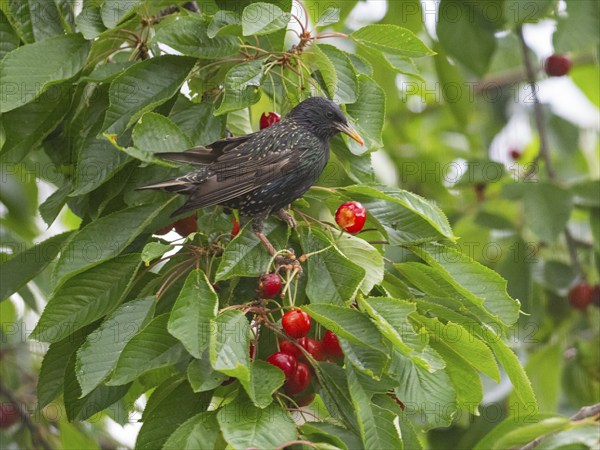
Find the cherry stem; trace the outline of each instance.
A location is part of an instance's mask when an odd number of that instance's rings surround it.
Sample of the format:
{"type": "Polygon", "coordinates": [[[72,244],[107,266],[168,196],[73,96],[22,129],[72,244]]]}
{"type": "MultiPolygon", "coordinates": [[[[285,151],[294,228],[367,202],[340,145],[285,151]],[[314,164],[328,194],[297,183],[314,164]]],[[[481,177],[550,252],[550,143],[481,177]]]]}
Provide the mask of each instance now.
{"type": "Polygon", "coordinates": [[[316,36],[316,39],[324,39],[337,37],[342,38],[348,38],[349,36],[348,34],[337,32],[330,32],[326,33],[319,35],[316,36]]]}

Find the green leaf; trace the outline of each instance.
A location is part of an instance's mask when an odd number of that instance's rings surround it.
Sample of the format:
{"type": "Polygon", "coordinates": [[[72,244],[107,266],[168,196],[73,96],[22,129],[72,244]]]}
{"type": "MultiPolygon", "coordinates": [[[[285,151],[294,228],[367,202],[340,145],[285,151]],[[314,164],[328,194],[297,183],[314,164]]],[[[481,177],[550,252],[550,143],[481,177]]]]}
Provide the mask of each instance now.
{"type": "Polygon", "coordinates": [[[220,139],[224,136],[225,126],[225,117],[218,117],[214,115],[215,108],[212,102],[193,103],[183,96],[179,96],[177,101],[173,107],[169,117],[181,130],[190,140],[193,146],[206,145],[220,139]]]}
{"type": "Polygon", "coordinates": [[[168,331],[181,342],[189,353],[196,358],[201,358],[203,352],[208,346],[210,341],[211,321],[216,318],[218,307],[218,297],[205,275],[199,268],[189,274],[172,310],[168,324],[168,331]]]}
{"type": "Polygon", "coordinates": [[[207,33],[208,28],[208,24],[206,20],[200,16],[192,16],[178,17],[178,19],[161,26],[152,41],[168,45],[170,47],[185,55],[203,59],[220,59],[231,55],[237,52],[239,45],[236,38],[232,36],[221,36],[209,37],[207,33]]]}
{"type": "Polygon", "coordinates": [[[363,300],[359,300],[359,307],[366,312],[379,330],[394,346],[401,353],[412,358],[419,360],[421,364],[429,370],[429,364],[420,355],[427,343],[419,334],[415,332],[410,323],[407,317],[416,311],[416,307],[414,303],[389,298],[377,297],[372,297],[363,300]]]}
{"type": "Polygon", "coordinates": [[[242,20],[236,12],[224,10],[218,10],[208,25],[207,32],[208,37],[212,39],[217,36],[228,35],[242,35],[242,20]]]}
{"type": "Polygon", "coordinates": [[[556,342],[549,343],[536,350],[536,352],[530,355],[525,366],[525,370],[530,380],[539,403],[539,409],[543,411],[556,411],[562,391],[561,383],[564,363],[564,353],[567,343],[567,336],[563,333],[557,334],[556,342]]]}
{"type": "Polygon", "coordinates": [[[48,265],[52,261],[56,258],[67,239],[73,234],[69,231],[52,237],[26,250],[15,255],[0,265],[0,302],[7,299],[44,270],[48,265]]]}
{"type": "Polygon", "coordinates": [[[305,437],[313,442],[324,442],[328,442],[334,445],[338,448],[345,449],[356,449],[361,448],[362,443],[359,437],[351,431],[343,427],[326,422],[309,421],[301,425],[300,430],[305,437]]]}
{"type": "Polygon", "coordinates": [[[364,448],[381,449],[403,449],[403,445],[400,430],[395,420],[396,418],[395,414],[376,405],[371,402],[371,397],[365,391],[360,383],[358,378],[351,366],[347,369],[349,389],[353,405],[357,415],[359,428],[364,448]]]}
{"type": "Polygon", "coordinates": [[[409,57],[420,57],[432,55],[434,54],[413,32],[404,28],[390,24],[372,24],[359,29],[350,34],[351,39],[370,50],[375,49],[384,52],[409,57]]]}
{"type": "MultiPolygon", "coordinates": [[[[151,450],[163,448],[169,437],[173,433],[190,418],[207,409],[211,396],[204,393],[194,393],[185,379],[177,380],[169,379],[155,389],[149,399],[143,415],[143,424],[140,430],[135,446],[135,450],[151,450]]],[[[205,438],[209,439],[211,434],[206,434],[205,438]]],[[[211,420],[206,416],[204,420],[211,420]]],[[[210,427],[216,431],[216,427],[210,427]]],[[[173,444],[171,440],[169,445],[173,444]]]]}
{"type": "Polygon", "coordinates": [[[538,409],[537,401],[529,380],[519,360],[513,351],[498,337],[484,330],[478,334],[490,346],[496,357],[505,370],[513,385],[515,395],[518,401],[518,407],[513,411],[518,417],[530,413],[537,413],[538,409]]]}
{"type": "Polygon", "coordinates": [[[360,238],[345,233],[336,243],[337,247],[346,258],[361,267],[365,268],[365,277],[359,289],[366,295],[372,290],[374,286],[379,284],[383,281],[384,275],[384,261],[383,257],[376,248],[375,248],[366,241],[360,238]]]}
{"type": "MultiPolygon", "coordinates": [[[[264,273],[271,259],[271,257],[265,249],[263,245],[250,227],[244,227],[241,233],[230,242],[225,249],[215,277],[216,281],[224,280],[236,277],[256,277],[264,273]]],[[[277,221],[270,221],[265,224],[264,233],[272,244],[277,248],[282,249],[286,248],[288,233],[289,232],[285,224],[277,221]]]]}
{"type": "Polygon", "coordinates": [[[194,359],[189,365],[187,369],[187,378],[194,392],[198,392],[211,391],[219,386],[228,379],[228,376],[214,370],[211,365],[209,358],[204,356],[208,353],[206,351],[202,359],[194,359]]]}
{"type": "Polygon", "coordinates": [[[425,327],[430,337],[430,343],[435,349],[443,348],[453,354],[453,357],[459,358],[465,364],[467,364],[487,375],[498,383],[500,382],[500,372],[492,352],[489,347],[466,328],[458,324],[450,322],[444,323],[440,322],[437,318],[428,318],[424,316],[414,315],[410,317],[421,326],[425,327]]]}
{"type": "Polygon", "coordinates": [[[261,408],[265,408],[273,402],[273,393],[283,385],[285,378],[283,371],[267,362],[261,360],[257,360],[250,364],[249,378],[243,377],[238,379],[255,406],[261,408]]]}
{"type": "Polygon", "coordinates": [[[570,189],[574,196],[573,203],[577,206],[585,208],[600,208],[600,199],[598,195],[600,191],[600,180],[587,180],[573,185],[570,189]]]}
{"type": "Polygon", "coordinates": [[[320,362],[316,371],[319,380],[320,392],[328,411],[335,417],[339,419],[354,433],[359,434],[359,429],[351,400],[346,372],[343,368],[338,365],[332,363],[320,362]]]}
{"type": "Polygon", "coordinates": [[[169,437],[162,448],[164,450],[193,450],[214,448],[219,434],[219,426],[215,412],[202,412],[192,417],[179,426],[169,437]]]}
{"type": "Polygon", "coordinates": [[[150,262],[160,257],[174,248],[173,246],[165,244],[158,242],[150,242],[144,246],[141,254],[141,258],[145,265],[148,266],[150,262]]]}
{"type": "Polygon", "coordinates": [[[153,112],[150,112],[143,115],[134,128],[132,136],[135,146],[139,149],[150,153],[165,152],[180,152],[192,147],[191,143],[176,124],[166,117],[153,112]]]}
{"type": "Polygon", "coordinates": [[[169,314],[164,314],[155,318],[133,337],[123,348],[110,379],[105,384],[110,385],[119,385],[129,383],[148,371],[177,363],[185,354],[185,350],[178,340],[168,333],[167,326],[169,314]]]}
{"type": "Polygon", "coordinates": [[[444,370],[438,370],[432,373],[396,352],[390,372],[395,373],[398,384],[394,391],[397,397],[406,404],[413,406],[415,411],[421,411],[429,427],[448,426],[454,418],[456,413],[456,394],[452,386],[450,379],[444,370]]]}
{"type": "Polygon", "coordinates": [[[90,267],[117,255],[125,249],[152,221],[172,200],[159,204],[152,204],[132,207],[110,214],[90,223],[79,231],[72,237],[63,251],[54,269],[54,279],[58,281],[76,274],[90,267]]]}
{"type": "Polygon", "coordinates": [[[5,141],[0,150],[3,160],[13,164],[22,160],[28,152],[39,147],[40,142],[50,134],[63,120],[71,105],[72,99],[72,88],[67,84],[51,85],[45,93],[36,100],[2,115],[2,125],[5,141]]]}
{"type": "Polygon", "coordinates": [[[242,27],[244,36],[257,35],[265,35],[286,28],[291,16],[290,13],[285,12],[276,5],[271,3],[257,2],[249,5],[243,10],[242,17],[242,27]]]}
{"type": "Polygon", "coordinates": [[[337,91],[338,77],[335,66],[322,50],[320,45],[313,45],[307,54],[308,60],[315,75],[324,87],[325,92],[329,98],[333,98],[337,91]]]}
{"type": "Polygon", "coordinates": [[[124,304],[108,316],[98,329],[91,333],[77,352],[75,371],[81,390],[80,396],[86,396],[104,380],[116,364],[120,354],[126,345],[139,330],[152,314],[155,301],[155,297],[145,297],[124,304]]]}
{"type": "Polygon", "coordinates": [[[41,408],[48,405],[63,391],[66,369],[71,356],[84,341],[89,332],[95,327],[88,326],[81,329],[57,342],[50,344],[48,350],[44,356],[41,366],[36,391],[37,399],[41,408]]]}
{"type": "Polygon", "coordinates": [[[450,247],[431,244],[427,244],[421,247],[411,247],[411,250],[433,267],[438,270],[440,275],[462,296],[473,304],[485,307],[489,311],[502,323],[508,326],[514,324],[518,319],[520,308],[519,301],[511,298],[506,291],[507,282],[494,271],[484,266],[457,250],[450,247]]]}
{"type": "Polygon", "coordinates": [[[231,68],[225,76],[224,85],[225,90],[222,101],[219,107],[215,112],[216,115],[221,115],[228,112],[242,109],[259,101],[261,94],[259,88],[262,82],[263,76],[263,61],[257,60],[253,60],[236,65],[231,68]]]}
{"type": "Polygon", "coordinates": [[[77,27],[86,39],[91,40],[96,38],[107,29],[102,20],[102,14],[100,4],[102,2],[98,2],[98,5],[89,2],[85,2],[81,11],[75,19],[77,27]]]}
{"type": "Polygon", "coordinates": [[[387,234],[391,245],[402,245],[446,238],[451,240],[455,239],[447,219],[441,210],[421,197],[409,192],[396,188],[379,185],[371,186],[351,186],[342,189],[354,200],[361,202],[367,208],[367,214],[376,220],[387,234]]]}
{"type": "Polygon", "coordinates": [[[213,326],[210,338],[210,360],[213,368],[216,370],[231,376],[248,379],[250,359],[249,355],[250,337],[250,327],[246,316],[239,310],[229,310],[219,314],[212,322],[213,326]]]}
{"type": "Polygon", "coordinates": [[[459,87],[466,86],[466,81],[459,68],[455,65],[451,64],[446,55],[445,51],[441,49],[439,43],[434,46],[434,48],[438,54],[434,59],[437,76],[443,86],[448,86],[440,90],[446,104],[454,116],[455,122],[461,129],[465,129],[469,122],[470,115],[473,110],[472,103],[469,95],[465,95],[461,89],[460,94],[455,90],[450,87],[459,87]]]}
{"type": "Polygon", "coordinates": [[[194,65],[196,59],[171,55],[162,55],[138,63],[132,66],[112,81],[109,91],[110,106],[107,111],[102,128],[106,133],[120,135],[145,113],[162,104],[177,93],[194,65]]]}
{"type": "Polygon", "coordinates": [[[255,407],[246,399],[240,396],[219,410],[217,417],[224,439],[233,449],[262,448],[266,449],[278,447],[297,438],[296,427],[288,412],[278,405],[274,403],[263,409],[255,407]]]}
{"type": "Polygon", "coordinates": [[[585,49],[590,49],[596,48],[600,40],[600,33],[597,26],[596,26],[600,17],[600,8],[597,2],[591,1],[566,0],[567,14],[558,16],[556,31],[553,34],[553,44],[554,48],[557,53],[579,52],[585,49]]]}
{"type": "Polygon", "coordinates": [[[77,420],[81,421],[85,420],[110,406],[123,397],[129,389],[130,385],[119,386],[115,387],[102,385],[98,386],[85,396],[81,396],[81,391],[75,373],[76,355],[72,354],[67,365],[64,386],[64,401],[67,417],[71,421],[77,420]]]}
{"type": "Polygon", "coordinates": [[[41,41],[50,37],[63,34],[70,32],[70,25],[66,16],[69,12],[70,7],[68,6],[61,11],[61,0],[10,0],[4,1],[0,8],[6,13],[8,21],[14,28],[17,33],[25,43],[29,44],[35,41],[41,41]]]}
{"type": "Polygon", "coordinates": [[[0,9],[0,60],[4,58],[5,55],[18,47],[20,43],[19,37],[9,23],[8,19],[4,13],[0,9]]]}
{"type": "MultiPolygon", "coordinates": [[[[330,60],[336,73],[336,78],[337,82],[333,90],[328,91],[333,94],[333,99],[336,103],[349,104],[357,101],[357,93],[359,90],[356,73],[352,64],[349,58],[345,53],[334,46],[326,44],[319,44],[319,48],[324,55],[330,60]]],[[[368,105],[361,105],[364,107],[368,105]]]]}
{"type": "Polygon", "coordinates": [[[359,344],[370,347],[373,352],[381,352],[382,347],[381,336],[377,328],[369,319],[366,315],[352,308],[322,304],[311,304],[302,308],[310,315],[312,319],[317,321],[325,328],[332,331],[341,338],[347,340],[351,343],[359,344]]]}
{"type": "Polygon", "coordinates": [[[80,34],[69,34],[49,38],[45,40],[18,48],[5,56],[0,62],[0,89],[3,99],[0,112],[7,112],[36,99],[50,86],[72,78],[80,71],[84,64],[89,50],[89,44],[80,34]]]}
{"type": "Polygon", "coordinates": [[[551,415],[542,415],[538,416],[527,416],[526,423],[523,418],[510,417],[505,419],[496,426],[474,446],[474,450],[499,450],[509,448],[517,448],[547,433],[551,433],[565,428],[568,423],[568,419],[551,415]]]}
{"type": "Polygon", "coordinates": [[[114,258],[94,267],[71,278],[62,284],[51,296],[31,336],[32,338],[45,342],[57,342],[77,330],[93,322],[107,314],[117,307],[126,295],[131,282],[140,264],[139,254],[129,254],[114,258]]]}
{"type": "Polygon", "coordinates": [[[353,154],[357,155],[367,151],[371,151],[383,147],[382,138],[382,134],[385,115],[385,94],[382,88],[373,80],[366,75],[360,74],[358,78],[359,95],[355,103],[347,106],[347,111],[351,118],[359,133],[365,142],[364,148],[351,139],[347,139],[349,147],[353,154]]]}
{"type": "Polygon", "coordinates": [[[558,236],[565,228],[571,212],[572,206],[572,198],[571,193],[562,188],[550,183],[541,182],[529,185],[525,193],[524,201],[525,221],[534,233],[542,240],[548,242],[552,242],[556,240],[558,236]]]}
{"type": "Polygon", "coordinates": [[[340,8],[332,6],[328,6],[318,18],[317,21],[316,26],[324,26],[334,24],[340,21],[340,8]]]}
{"type": "Polygon", "coordinates": [[[120,0],[103,0],[101,8],[101,15],[104,25],[108,28],[114,28],[125,19],[132,15],[136,6],[141,3],[141,0],[132,0],[124,3],[120,0]]]}
{"type": "Polygon", "coordinates": [[[436,29],[440,44],[444,47],[448,54],[463,64],[477,75],[482,76],[486,73],[492,57],[496,49],[497,43],[494,35],[495,29],[493,24],[489,22],[487,16],[475,5],[456,0],[442,0],[439,7],[439,18],[436,29]]]}
{"type": "Polygon", "coordinates": [[[315,228],[297,228],[299,234],[303,252],[306,254],[313,253],[308,259],[307,263],[308,269],[308,279],[306,289],[306,293],[312,303],[322,303],[343,305],[352,301],[365,278],[365,269],[355,264],[339,252],[323,232],[315,228]]]}

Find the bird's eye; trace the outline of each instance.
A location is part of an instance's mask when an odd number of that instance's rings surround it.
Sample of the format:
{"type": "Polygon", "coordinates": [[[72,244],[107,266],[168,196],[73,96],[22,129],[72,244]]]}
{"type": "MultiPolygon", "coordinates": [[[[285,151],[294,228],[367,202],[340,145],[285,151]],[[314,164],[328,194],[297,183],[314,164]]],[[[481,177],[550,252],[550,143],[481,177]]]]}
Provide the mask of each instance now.
{"type": "Polygon", "coordinates": [[[333,112],[329,111],[327,111],[326,114],[327,118],[332,119],[333,119],[334,115],[333,112]]]}

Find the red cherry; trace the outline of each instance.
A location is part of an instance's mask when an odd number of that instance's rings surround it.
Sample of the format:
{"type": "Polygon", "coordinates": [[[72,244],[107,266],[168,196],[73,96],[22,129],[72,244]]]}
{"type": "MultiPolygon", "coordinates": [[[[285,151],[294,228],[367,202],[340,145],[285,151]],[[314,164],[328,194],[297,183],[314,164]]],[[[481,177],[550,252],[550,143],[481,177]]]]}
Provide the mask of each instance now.
{"type": "Polygon", "coordinates": [[[511,149],[509,152],[510,157],[514,160],[516,160],[520,159],[521,155],[522,155],[520,151],[517,149],[511,149]]]}
{"type": "Polygon", "coordinates": [[[255,355],[255,347],[253,343],[250,343],[249,350],[249,355],[252,360],[254,359],[255,355]]]}
{"type": "Polygon", "coordinates": [[[264,113],[261,115],[260,122],[260,128],[261,130],[270,126],[278,122],[280,122],[281,118],[281,117],[278,113],[272,112],[268,112],[270,113],[264,113]]]}
{"type": "Polygon", "coordinates": [[[297,405],[301,407],[309,405],[313,401],[315,397],[315,393],[310,393],[312,394],[304,395],[300,398],[295,400],[297,405]]]}
{"type": "Polygon", "coordinates": [[[19,422],[20,422],[20,417],[14,404],[10,403],[0,403],[0,429],[4,429],[9,427],[19,422]]]}
{"type": "Polygon", "coordinates": [[[338,338],[334,333],[328,330],[325,333],[322,340],[323,344],[323,348],[325,352],[334,357],[339,358],[343,357],[344,353],[340,346],[338,338]]]}
{"type": "Polygon", "coordinates": [[[238,235],[241,229],[240,224],[234,216],[233,218],[233,223],[231,231],[232,238],[238,235]]]}
{"type": "Polygon", "coordinates": [[[592,302],[594,306],[599,307],[600,307],[600,284],[596,284],[593,289],[592,292],[592,302]]]}
{"type": "Polygon", "coordinates": [[[301,357],[302,355],[302,351],[297,345],[290,341],[286,340],[281,340],[279,343],[280,351],[286,353],[287,353],[297,358],[301,357]]]}
{"type": "Polygon", "coordinates": [[[547,58],[544,65],[547,76],[552,76],[559,77],[568,74],[572,66],[572,62],[570,58],[566,55],[554,54],[547,58]]]}
{"type": "Polygon", "coordinates": [[[197,219],[195,213],[194,215],[181,219],[175,222],[174,225],[175,230],[180,236],[185,237],[194,232],[198,231],[197,224],[197,219]]]}
{"type": "Polygon", "coordinates": [[[285,375],[286,379],[290,379],[294,374],[296,370],[297,366],[297,362],[296,358],[286,353],[280,352],[276,352],[267,358],[267,362],[277,367],[283,371],[285,375]]]}
{"type": "Polygon", "coordinates": [[[311,319],[309,315],[303,311],[296,309],[285,313],[282,319],[282,325],[285,332],[291,337],[296,338],[300,338],[304,337],[309,333],[311,325],[311,319]]]}
{"type": "Polygon", "coordinates": [[[594,289],[586,282],[580,282],[571,289],[569,293],[568,298],[570,305],[574,308],[584,311],[592,301],[594,296],[594,289]]]}
{"type": "Polygon", "coordinates": [[[284,386],[286,393],[291,394],[295,394],[299,393],[303,391],[309,386],[310,382],[310,370],[308,366],[302,362],[298,362],[296,369],[291,377],[288,378],[284,386]]]}
{"type": "Polygon", "coordinates": [[[258,291],[262,298],[270,299],[275,297],[280,291],[282,286],[282,282],[281,277],[277,274],[262,274],[259,279],[258,291]]]}
{"type": "Polygon", "coordinates": [[[164,227],[160,228],[153,233],[156,235],[164,235],[168,233],[173,229],[174,225],[173,223],[170,224],[164,227]]]}
{"type": "Polygon", "coordinates": [[[302,338],[298,339],[298,343],[317,361],[322,361],[326,360],[326,356],[323,348],[323,344],[321,341],[317,340],[307,337],[302,338]]]}
{"type": "Polygon", "coordinates": [[[355,201],[351,201],[342,204],[336,211],[335,216],[336,223],[345,231],[351,234],[356,234],[363,229],[366,219],[366,210],[363,205],[355,201]]]}

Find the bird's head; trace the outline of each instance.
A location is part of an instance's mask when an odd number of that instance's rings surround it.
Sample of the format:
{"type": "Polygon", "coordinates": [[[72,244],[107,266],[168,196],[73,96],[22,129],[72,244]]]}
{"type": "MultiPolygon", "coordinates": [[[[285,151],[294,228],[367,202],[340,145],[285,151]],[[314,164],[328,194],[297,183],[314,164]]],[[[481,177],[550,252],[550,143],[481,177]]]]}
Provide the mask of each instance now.
{"type": "Polygon", "coordinates": [[[290,111],[287,117],[303,125],[316,135],[327,140],[339,132],[343,132],[362,145],[364,144],[363,140],[353,127],[350,126],[344,114],[338,105],[332,101],[321,97],[312,97],[300,103],[290,111]]]}

